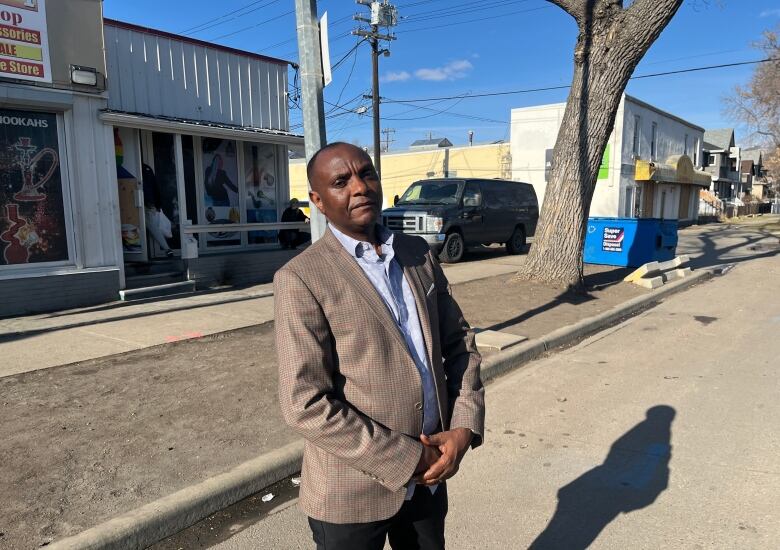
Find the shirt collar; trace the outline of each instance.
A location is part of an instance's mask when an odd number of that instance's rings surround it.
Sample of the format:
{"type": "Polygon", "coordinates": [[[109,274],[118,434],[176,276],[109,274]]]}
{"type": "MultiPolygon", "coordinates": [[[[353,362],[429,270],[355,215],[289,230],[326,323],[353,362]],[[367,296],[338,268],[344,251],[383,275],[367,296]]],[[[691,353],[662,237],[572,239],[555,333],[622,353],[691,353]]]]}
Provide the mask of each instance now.
{"type": "MultiPolygon", "coordinates": [[[[357,259],[361,258],[368,252],[373,252],[373,246],[367,242],[357,240],[345,234],[336,228],[334,224],[329,224],[329,228],[345,249],[351,256],[357,259]]],[[[381,245],[383,255],[393,257],[393,246],[394,234],[381,224],[376,224],[376,233],[381,245]]]]}

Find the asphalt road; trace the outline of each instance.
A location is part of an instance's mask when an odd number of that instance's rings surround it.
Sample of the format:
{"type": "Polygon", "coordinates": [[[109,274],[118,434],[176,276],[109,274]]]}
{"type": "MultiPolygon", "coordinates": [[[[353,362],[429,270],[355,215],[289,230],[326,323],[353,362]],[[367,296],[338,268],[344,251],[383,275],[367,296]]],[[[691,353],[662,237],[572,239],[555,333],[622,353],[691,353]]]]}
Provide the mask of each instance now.
{"type": "MultiPolygon", "coordinates": [[[[535,362],[489,386],[486,444],[466,457],[460,473],[451,483],[447,538],[451,549],[559,548],[564,549],[771,549],[780,541],[780,432],[780,374],[778,370],[780,311],[778,241],[775,236],[756,241],[751,233],[734,230],[719,235],[718,247],[700,258],[701,265],[732,262],[736,265],[723,276],[674,297],[658,307],[591,338],[576,347],[535,362]]],[[[294,492],[286,492],[255,516],[240,512],[197,532],[184,533],[164,547],[281,550],[313,547],[305,520],[295,506],[294,492]]],[[[721,229],[702,229],[705,234],[721,229]]]]}

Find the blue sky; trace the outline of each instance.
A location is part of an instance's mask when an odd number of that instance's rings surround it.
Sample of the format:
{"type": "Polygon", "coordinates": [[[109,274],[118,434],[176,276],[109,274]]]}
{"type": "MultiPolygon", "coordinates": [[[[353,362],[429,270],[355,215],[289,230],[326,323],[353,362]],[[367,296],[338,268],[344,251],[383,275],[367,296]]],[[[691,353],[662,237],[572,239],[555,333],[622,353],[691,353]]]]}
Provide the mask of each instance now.
{"type": "MultiPolygon", "coordinates": [[[[544,0],[396,0],[402,22],[395,29],[398,39],[391,44],[391,56],[380,58],[381,97],[396,100],[427,98],[566,85],[570,82],[576,27],[568,14],[544,0]]],[[[196,0],[163,2],[159,0],[104,0],[105,16],[280,58],[296,60],[294,0],[196,0]]],[[[780,26],[780,3],[776,0],[687,0],[637,69],[637,75],[759,59],[762,53],[751,47],[764,30],[780,26]]],[[[476,143],[509,138],[509,120],[511,108],[565,101],[568,91],[560,90],[485,98],[467,98],[411,104],[391,103],[382,104],[382,127],[396,129],[391,149],[404,148],[414,140],[432,136],[449,138],[454,144],[466,143],[469,129],[474,131],[476,143]]],[[[752,72],[752,65],[632,81],[626,92],[708,129],[736,125],[723,114],[722,98],[737,84],[746,83],[752,72]]],[[[371,144],[371,116],[352,113],[362,105],[371,106],[361,95],[370,92],[370,48],[364,42],[335,70],[333,82],[326,88],[326,100],[353,112],[326,106],[332,112],[328,122],[328,139],[371,144]]],[[[368,10],[350,0],[320,0],[320,12],[329,11],[332,63],[339,61],[359,40],[348,33],[356,25],[349,16],[368,10]]],[[[300,111],[291,111],[292,123],[300,122],[300,111]]]]}

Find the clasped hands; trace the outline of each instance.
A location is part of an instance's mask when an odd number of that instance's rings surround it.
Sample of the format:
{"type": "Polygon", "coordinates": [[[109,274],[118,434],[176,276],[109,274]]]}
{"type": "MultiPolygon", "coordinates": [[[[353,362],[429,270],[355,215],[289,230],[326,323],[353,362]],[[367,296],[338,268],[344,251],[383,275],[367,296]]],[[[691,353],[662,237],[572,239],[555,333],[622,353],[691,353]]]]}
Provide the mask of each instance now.
{"type": "Polygon", "coordinates": [[[423,445],[423,450],[412,480],[421,485],[432,486],[443,482],[456,474],[462,459],[471,444],[473,433],[468,428],[456,428],[451,430],[434,434],[430,436],[421,435],[420,440],[423,445]]]}

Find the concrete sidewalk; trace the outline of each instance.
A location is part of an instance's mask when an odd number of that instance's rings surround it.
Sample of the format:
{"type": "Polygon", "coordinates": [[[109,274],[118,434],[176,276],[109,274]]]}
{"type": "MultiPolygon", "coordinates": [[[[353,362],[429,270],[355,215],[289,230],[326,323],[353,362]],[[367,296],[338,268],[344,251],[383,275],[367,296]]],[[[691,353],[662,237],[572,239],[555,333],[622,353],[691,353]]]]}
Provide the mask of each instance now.
{"type": "MultiPolygon", "coordinates": [[[[273,319],[272,283],[240,289],[226,289],[141,303],[118,302],[91,308],[0,320],[0,344],[4,359],[0,367],[0,377],[88,360],[262,324],[273,319]]],[[[690,227],[681,231],[678,254],[689,254],[696,269],[774,254],[771,247],[778,242],[776,231],[780,230],[780,216],[769,215],[746,219],[733,223],[690,227]]],[[[514,272],[527,256],[507,256],[503,247],[493,247],[471,252],[466,262],[443,266],[451,284],[455,285],[514,272]]]]}
{"type": "MultiPolygon", "coordinates": [[[[141,303],[120,302],[90,308],[0,320],[0,343],[4,359],[0,368],[0,377],[104,357],[172,342],[191,339],[261,324],[273,320],[273,285],[269,283],[236,290],[229,289],[141,303]]],[[[502,247],[473,252],[469,261],[444,267],[450,282],[456,284],[514,272],[526,256],[507,256],[502,247]]]]}
{"type": "MultiPolygon", "coordinates": [[[[510,549],[535,548],[624,550],[730,548],[775,549],[780,536],[779,512],[780,472],[776,459],[780,444],[776,428],[780,423],[780,406],[776,397],[780,382],[776,367],[780,346],[775,336],[780,320],[780,300],[771,287],[780,274],[778,258],[758,258],[622,324],[597,334],[574,348],[535,362],[487,387],[488,419],[485,446],[467,455],[460,472],[449,485],[450,505],[447,527],[448,548],[455,550],[510,549]]],[[[232,509],[230,516],[216,513],[206,529],[186,531],[153,547],[157,550],[189,548],[298,550],[312,548],[310,531],[293,495],[274,488],[279,497],[270,503],[232,509]]]]}

